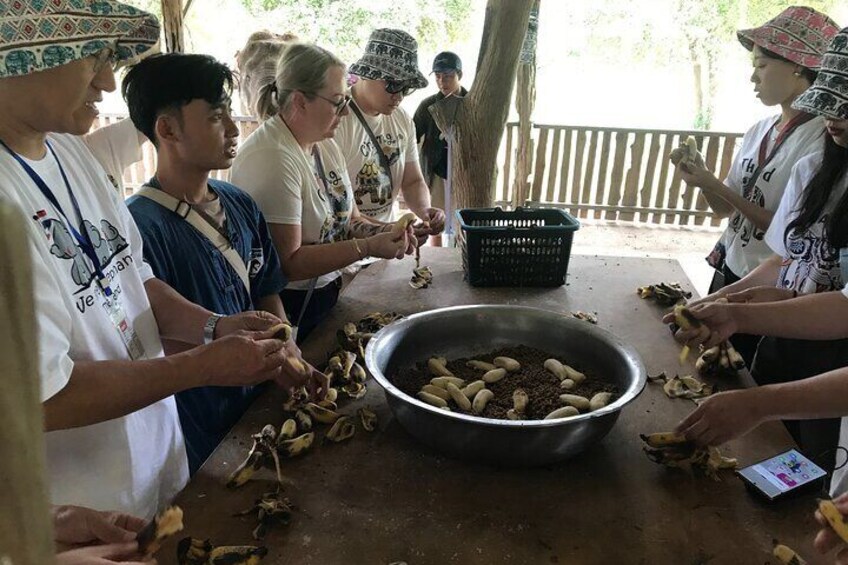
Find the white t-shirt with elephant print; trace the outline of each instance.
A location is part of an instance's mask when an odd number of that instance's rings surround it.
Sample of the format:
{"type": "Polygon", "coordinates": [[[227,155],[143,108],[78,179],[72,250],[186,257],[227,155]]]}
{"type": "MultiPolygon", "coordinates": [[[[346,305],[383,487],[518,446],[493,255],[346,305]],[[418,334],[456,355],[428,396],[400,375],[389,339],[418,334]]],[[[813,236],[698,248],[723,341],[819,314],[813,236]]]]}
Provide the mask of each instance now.
{"type": "Polygon", "coordinates": [[[404,172],[409,163],[418,163],[418,148],[416,143],[415,126],[410,116],[401,108],[397,108],[390,115],[363,116],[371,128],[380,146],[379,150],[386,155],[392,175],[391,181],[382,168],[377,151],[368,133],[353,112],[343,117],[334,137],[342,151],[353,188],[353,193],[360,213],[387,223],[394,221],[397,195],[401,188],[404,172]]]}
{"type": "MultiPolygon", "coordinates": [[[[821,151],[824,132],[824,118],[816,117],[797,127],[781,145],[777,152],[761,173],[754,186],[749,186],[758,164],[760,145],[764,137],[768,136],[779,119],[778,115],[761,120],[750,128],[743,138],[741,147],[735,158],[724,182],[730,188],[748,200],[772,212],[778,208],[793,167],[798,160],[811,153],[821,151]]],[[[764,240],[765,232],[755,227],[753,223],[737,211],[733,213],[722,237],[726,250],[726,265],[738,277],[743,277],[773,254],[764,240]]],[[[773,144],[769,143],[769,153],[773,144]]]]}
{"type": "MultiPolygon", "coordinates": [[[[39,346],[39,362],[42,402],[55,396],[67,386],[76,362],[131,359],[106,307],[89,259],[85,256],[61,214],[40,191],[25,170],[4,150],[0,150],[0,197],[19,206],[27,217],[32,262],[39,346]]],[[[126,415],[93,425],[46,433],[47,471],[52,503],[81,505],[101,510],[117,510],[149,519],[181,490],[188,478],[186,452],[173,396],[126,415]]],[[[154,276],[143,260],[143,241],[123,201],[83,140],[75,136],[49,134],[48,139],[79,203],[84,225],[115,297],[120,302],[149,359],[163,356],[157,323],[143,284],[154,276]]],[[[49,151],[43,159],[27,162],[48,186],[76,229],[80,228],[56,160],[49,151]]]]}
{"type": "MultiPolygon", "coordinates": [[[[240,149],[232,167],[231,182],[251,195],[270,224],[301,225],[302,245],[331,243],[348,239],[353,195],[341,151],[331,138],[317,143],[329,191],[325,187],[318,173],[314,157],[302,149],[283,120],[277,115],[263,122],[248,138],[240,149]]],[[[333,271],[317,278],[315,286],[320,289],[340,276],[340,271],[333,271]]],[[[311,280],[289,282],[286,288],[302,290],[310,288],[311,280]]]]}
{"type": "Polygon", "coordinates": [[[823,153],[817,152],[802,159],[794,167],[783,198],[766,235],[766,241],[775,254],[782,255],[783,259],[777,286],[803,293],[816,293],[842,289],[844,285],[840,271],[839,250],[834,248],[828,241],[826,225],[830,215],[848,187],[848,176],[842,176],[832,189],[824,211],[814,225],[800,233],[793,231],[786,235],[787,226],[799,215],[806,187],[821,165],[823,153]]]}

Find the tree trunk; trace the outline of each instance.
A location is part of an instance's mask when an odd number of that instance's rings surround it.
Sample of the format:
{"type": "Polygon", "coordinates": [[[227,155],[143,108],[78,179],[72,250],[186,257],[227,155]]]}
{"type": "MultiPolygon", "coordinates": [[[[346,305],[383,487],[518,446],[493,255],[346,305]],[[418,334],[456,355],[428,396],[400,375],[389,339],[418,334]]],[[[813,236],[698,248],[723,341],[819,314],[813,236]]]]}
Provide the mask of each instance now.
{"type": "Polygon", "coordinates": [[[182,5],[182,0],[161,0],[166,48],[167,52],[173,52],[180,53],[184,52],[184,36],[183,21],[184,13],[182,5]]]}
{"type": "MultiPolygon", "coordinates": [[[[515,180],[513,186],[513,196],[512,201],[513,207],[522,206],[529,196],[529,178],[533,155],[532,126],[532,115],[535,105],[536,91],[535,87],[536,73],[536,41],[535,37],[530,38],[528,28],[517,72],[517,86],[515,106],[519,117],[519,123],[516,154],[515,180]]],[[[536,25],[538,25],[538,16],[540,4],[540,0],[535,0],[531,13],[536,15],[536,25]]],[[[507,155],[505,159],[511,159],[512,155],[507,155]]]]}
{"type": "Polygon", "coordinates": [[[27,228],[21,212],[0,201],[0,264],[15,267],[0,269],[0,352],[0,482],[3,492],[0,502],[0,563],[13,563],[17,565],[43,565],[53,562],[53,540],[44,472],[45,466],[45,449],[37,356],[37,339],[34,321],[33,286],[26,234],[27,228]]]}
{"type": "Polygon", "coordinates": [[[468,95],[460,100],[448,97],[430,107],[430,111],[441,131],[445,132],[454,127],[454,140],[452,144],[452,195],[455,209],[483,207],[492,207],[494,192],[493,176],[496,169],[497,154],[504,131],[517,70],[520,50],[523,42],[533,0],[488,0],[476,77],[468,95]]]}
{"type": "Polygon", "coordinates": [[[705,101],[703,83],[703,71],[701,62],[700,49],[698,42],[690,39],[689,44],[689,52],[693,75],[694,84],[695,106],[696,113],[693,125],[697,130],[703,128],[704,110],[704,105],[705,101]]]}

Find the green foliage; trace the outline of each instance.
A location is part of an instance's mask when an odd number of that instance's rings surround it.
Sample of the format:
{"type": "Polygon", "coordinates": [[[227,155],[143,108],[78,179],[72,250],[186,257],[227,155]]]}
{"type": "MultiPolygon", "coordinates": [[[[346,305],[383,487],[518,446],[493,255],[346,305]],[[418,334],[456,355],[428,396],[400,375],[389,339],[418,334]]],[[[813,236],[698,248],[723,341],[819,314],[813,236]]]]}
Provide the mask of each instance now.
{"type": "Polygon", "coordinates": [[[242,4],[254,15],[261,15],[271,29],[293,32],[304,39],[318,41],[332,48],[343,60],[352,61],[358,58],[370,32],[377,27],[394,27],[403,29],[415,36],[422,48],[438,50],[443,46],[455,43],[468,28],[472,10],[472,0],[408,0],[402,4],[385,0],[241,0],[242,4]]]}

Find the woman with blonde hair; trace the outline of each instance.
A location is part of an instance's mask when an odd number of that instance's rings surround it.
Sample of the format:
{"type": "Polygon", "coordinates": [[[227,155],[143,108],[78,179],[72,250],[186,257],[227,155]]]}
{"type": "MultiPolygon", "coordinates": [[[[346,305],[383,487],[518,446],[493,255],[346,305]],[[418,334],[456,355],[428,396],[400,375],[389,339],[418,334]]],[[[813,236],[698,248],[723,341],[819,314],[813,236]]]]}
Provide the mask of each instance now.
{"type": "Polygon", "coordinates": [[[265,216],[281,260],[283,273],[290,282],[281,294],[284,307],[299,328],[298,339],[302,340],[326,316],[337,301],[341,284],[341,269],[366,257],[401,258],[413,249],[411,227],[399,237],[391,233],[391,226],[361,216],[354,201],[344,159],[333,138],[341,117],[347,114],[350,100],[346,84],[345,65],[329,51],[312,44],[296,43],[285,47],[272,77],[257,77],[263,86],[258,90],[254,106],[262,123],[246,140],[233,165],[232,181],[253,196],[265,216]]]}
{"type": "Polygon", "coordinates": [[[260,89],[266,84],[274,80],[276,72],[276,65],[286,46],[298,40],[297,36],[291,33],[278,34],[265,30],[252,33],[248,38],[244,47],[236,52],[235,57],[239,79],[239,95],[242,114],[246,116],[256,116],[254,102],[260,89]]]}

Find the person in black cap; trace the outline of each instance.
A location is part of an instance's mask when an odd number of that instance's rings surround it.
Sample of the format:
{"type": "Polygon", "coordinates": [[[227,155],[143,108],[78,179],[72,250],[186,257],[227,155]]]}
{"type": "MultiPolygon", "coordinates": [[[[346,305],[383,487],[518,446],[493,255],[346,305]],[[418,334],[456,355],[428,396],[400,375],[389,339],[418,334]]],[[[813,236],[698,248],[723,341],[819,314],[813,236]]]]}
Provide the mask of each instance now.
{"type": "Polygon", "coordinates": [[[433,205],[444,209],[444,181],[447,177],[447,144],[429,111],[430,106],[448,96],[465,96],[468,92],[460,83],[462,76],[462,62],[457,54],[446,51],[437,55],[434,60],[432,70],[435,76],[439,92],[423,100],[416,111],[413,119],[416,131],[417,142],[423,144],[420,155],[421,170],[430,189],[433,205]]]}

